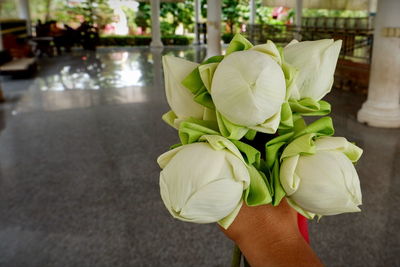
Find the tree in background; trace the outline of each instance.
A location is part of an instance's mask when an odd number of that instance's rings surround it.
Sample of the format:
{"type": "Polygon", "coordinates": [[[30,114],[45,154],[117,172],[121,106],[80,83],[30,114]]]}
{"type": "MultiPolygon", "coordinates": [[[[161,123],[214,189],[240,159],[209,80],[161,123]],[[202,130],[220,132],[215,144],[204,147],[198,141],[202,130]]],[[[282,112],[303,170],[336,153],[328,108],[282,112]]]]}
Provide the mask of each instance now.
{"type": "Polygon", "coordinates": [[[168,2],[161,3],[160,15],[165,23],[163,28],[170,34],[174,34],[178,26],[182,24],[185,30],[189,30],[193,29],[194,15],[194,0],[185,0],[184,2],[176,3],[166,3],[168,2]],[[167,22],[171,26],[168,28],[167,22]]]}
{"type": "Polygon", "coordinates": [[[237,10],[238,5],[240,5],[241,0],[223,0],[222,7],[222,13],[223,21],[225,22],[226,26],[227,33],[233,34],[235,30],[234,27],[237,24],[240,17],[238,13],[238,8],[237,10]]]}
{"type": "Polygon", "coordinates": [[[134,34],[136,29],[136,25],[135,21],[136,15],[135,11],[131,8],[123,6],[122,9],[126,16],[127,20],[127,22],[129,30],[129,34],[134,34]]]}
{"type": "Polygon", "coordinates": [[[151,24],[150,25],[151,11],[150,3],[140,2],[138,8],[138,10],[136,14],[136,19],[135,17],[134,21],[138,27],[141,27],[142,31],[145,33],[147,29],[148,28],[149,28],[151,24]]]}
{"type": "Polygon", "coordinates": [[[68,12],[73,18],[78,19],[83,19],[87,23],[98,28],[98,29],[102,29],[109,23],[113,22],[114,16],[113,10],[109,6],[107,0],[84,0],[77,5],[68,7],[68,12]]]}
{"type": "Polygon", "coordinates": [[[4,19],[13,18],[18,16],[17,11],[17,5],[15,1],[7,0],[4,0],[0,1],[0,18],[4,19]]]}

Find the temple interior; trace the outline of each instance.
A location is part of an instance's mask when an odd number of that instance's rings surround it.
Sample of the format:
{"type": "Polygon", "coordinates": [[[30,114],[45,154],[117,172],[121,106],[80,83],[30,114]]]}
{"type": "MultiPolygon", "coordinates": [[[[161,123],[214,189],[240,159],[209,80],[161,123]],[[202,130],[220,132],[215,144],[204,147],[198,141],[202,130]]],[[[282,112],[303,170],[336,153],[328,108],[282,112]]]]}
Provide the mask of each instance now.
{"type": "MultiPolygon", "coordinates": [[[[19,0],[17,19],[0,18],[0,95],[2,102],[0,106],[0,266],[230,266],[233,242],[226,238],[216,224],[195,224],[179,221],[171,217],[160,198],[158,156],[180,141],[176,131],[160,119],[170,109],[165,95],[162,56],[171,55],[196,62],[226,51],[227,44],[221,41],[221,29],[212,29],[214,22],[225,22],[219,11],[226,1],[208,1],[208,13],[200,24],[195,6],[196,30],[191,44],[166,44],[159,27],[149,33],[151,42],[143,45],[99,45],[95,48],[76,45],[58,48],[51,36],[35,36],[28,27],[33,28],[32,2],[29,12],[29,0],[19,0]],[[26,31],[29,46],[23,46],[19,40],[21,32],[26,31]],[[23,47],[30,47],[34,52],[26,52],[23,47]]],[[[271,39],[282,46],[295,37],[310,40],[329,38],[344,40],[331,92],[323,99],[331,103],[335,134],[351,140],[363,149],[363,155],[356,166],[363,194],[361,212],[327,216],[309,221],[310,244],[325,266],[400,266],[400,78],[400,0],[342,1],[349,4],[341,9],[368,9],[364,18],[305,17],[305,9],[319,1],[251,1],[249,10],[256,12],[256,3],[273,6],[286,5],[296,11],[303,9],[303,18],[296,16],[290,25],[267,26],[256,24],[255,13],[251,14],[245,36],[256,44],[271,39]]],[[[145,2],[151,10],[151,23],[157,26],[160,0],[145,2]]],[[[187,1],[197,5],[198,1],[187,1]]]]}

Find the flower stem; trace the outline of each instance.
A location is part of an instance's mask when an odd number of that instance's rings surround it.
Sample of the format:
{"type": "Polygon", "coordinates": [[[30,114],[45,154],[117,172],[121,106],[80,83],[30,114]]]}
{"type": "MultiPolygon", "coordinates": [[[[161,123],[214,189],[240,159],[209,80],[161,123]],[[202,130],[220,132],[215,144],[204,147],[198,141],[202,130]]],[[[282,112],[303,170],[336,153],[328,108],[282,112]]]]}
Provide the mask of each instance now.
{"type": "Polygon", "coordinates": [[[244,267],[252,267],[250,265],[244,256],[243,255],[244,263],[244,267]]]}
{"type": "Polygon", "coordinates": [[[238,246],[235,243],[232,255],[232,258],[231,267],[240,267],[242,254],[238,246]]]}

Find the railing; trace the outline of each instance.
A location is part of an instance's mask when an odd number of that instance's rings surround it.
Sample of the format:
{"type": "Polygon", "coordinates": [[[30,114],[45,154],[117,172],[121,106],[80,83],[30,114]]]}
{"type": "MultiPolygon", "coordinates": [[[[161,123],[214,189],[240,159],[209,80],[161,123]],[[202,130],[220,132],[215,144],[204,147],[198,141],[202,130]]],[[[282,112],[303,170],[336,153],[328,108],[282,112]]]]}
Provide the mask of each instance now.
{"type": "Polygon", "coordinates": [[[335,76],[335,86],[347,90],[354,90],[358,92],[365,93],[367,89],[370,65],[372,56],[373,33],[372,24],[373,18],[339,18],[324,17],[320,18],[303,18],[301,28],[294,25],[248,25],[244,34],[254,43],[265,43],[268,39],[283,46],[290,42],[293,39],[301,39],[302,41],[324,39],[328,38],[343,40],[340,58],[335,76]]]}

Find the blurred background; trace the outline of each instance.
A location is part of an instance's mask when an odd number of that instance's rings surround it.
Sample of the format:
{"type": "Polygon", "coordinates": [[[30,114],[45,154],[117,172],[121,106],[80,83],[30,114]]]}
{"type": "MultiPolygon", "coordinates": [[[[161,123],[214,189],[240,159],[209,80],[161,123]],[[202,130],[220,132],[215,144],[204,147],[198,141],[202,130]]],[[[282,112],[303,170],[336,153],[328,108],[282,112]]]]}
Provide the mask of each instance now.
{"type": "Polygon", "coordinates": [[[223,53],[235,33],[240,33],[256,44],[271,40],[283,47],[293,39],[304,41],[330,38],[343,40],[332,91],[326,98],[332,105],[332,116],[337,134],[355,142],[364,149],[364,154],[357,166],[363,193],[362,212],[322,218],[309,224],[311,244],[326,266],[400,266],[400,108],[400,0],[214,0],[0,0],[0,266],[229,266],[233,244],[221,233],[216,225],[197,225],[176,221],[168,214],[159,195],[157,157],[178,141],[177,133],[160,119],[169,109],[165,96],[161,57],[168,54],[199,62],[210,56],[223,53]]]}

